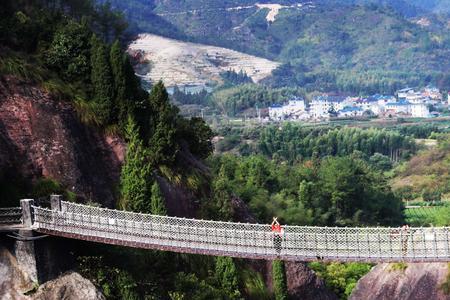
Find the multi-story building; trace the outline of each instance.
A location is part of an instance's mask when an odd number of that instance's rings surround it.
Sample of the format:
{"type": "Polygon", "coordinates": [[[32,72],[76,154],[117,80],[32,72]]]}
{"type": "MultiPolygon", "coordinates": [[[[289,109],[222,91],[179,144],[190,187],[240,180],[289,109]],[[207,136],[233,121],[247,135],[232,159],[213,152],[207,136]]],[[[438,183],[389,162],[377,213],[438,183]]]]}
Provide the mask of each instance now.
{"type": "Polygon", "coordinates": [[[345,107],[349,105],[352,100],[349,98],[342,96],[334,96],[325,95],[319,96],[314,98],[311,102],[310,107],[310,114],[311,118],[318,119],[325,118],[329,118],[331,111],[337,112],[341,110],[345,107]]]}
{"type": "Polygon", "coordinates": [[[430,112],[427,106],[428,105],[421,103],[423,104],[412,104],[411,107],[411,115],[412,117],[421,118],[429,118],[430,116],[430,112]]]}
{"type": "Polygon", "coordinates": [[[298,115],[304,113],[306,110],[306,105],[304,100],[302,99],[293,99],[295,100],[290,100],[287,104],[283,106],[283,111],[284,113],[287,117],[292,116],[298,115]]]}
{"type": "Polygon", "coordinates": [[[275,104],[269,107],[269,118],[273,120],[294,119],[304,119],[306,112],[306,105],[304,100],[299,98],[295,98],[291,100],[285,105],[275,104]]]}
{"type": "Polygon", "coordinates": [[[386,106],[386,112],[395,115],[404,115],[419,118],[426,118],[430,117],[430,112],[426,104],[424,103],[411,103],[407,101],[402,100],[402,101],[388,103],[386,106]]]}
{"type": "Polygon", "coordinates": [[[411,103],[407,102],[409,101],[402,100],[401,101],[395,102],[390,102],[386,104],[385,109],[387,113],[392,113],[396,115],[400,114],[409,115],[411,112],[411,103]]]}
{"type": "Polygon", "coordinates": [[[440,92],[438,88],[432,86],[428,86],[421,91],[423,96],[435,101],[441,101],[443,100],[443,96],[441,92],[440,92]]]}

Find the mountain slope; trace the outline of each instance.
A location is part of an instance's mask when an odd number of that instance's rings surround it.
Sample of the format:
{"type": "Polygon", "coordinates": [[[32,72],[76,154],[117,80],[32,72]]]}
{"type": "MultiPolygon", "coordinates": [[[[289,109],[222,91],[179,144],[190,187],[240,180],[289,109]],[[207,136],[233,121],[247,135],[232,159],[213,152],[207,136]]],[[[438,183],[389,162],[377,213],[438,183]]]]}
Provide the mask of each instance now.
{"type": "Polygon", "coordinates": [[[431,12],[438,13],[449,13],[450,11],[450,1],[448,0],[411,0],[411,3],[416,6],[427,10],[431,12]]]}
{"type": "Polygon", "coordinates": [[[276,68],[279,64],[272,61],[223,48],[204,45],[200,44],[188,43],[149,34],[143,34],[129,45],[129,52],[135,56],[143,56],[144,59],[150,61],[151,65],[150,70],[141,76],[147,80],[154,82],[162,79],[167,86],[182,85],[205,85],[211,82],[221,80],[220,74],[228,70],[243,71],[256,82],[257,82],[270,75],[271,71],[276,68]]]}
{"type": "MultiPolygon", "coordinates": [[[[409,20],[404,16],[419,16],[430,13],[426,9],[433,7],[420,2],[421,8],[403,0],[390,1],[380,0],[345,0],[337,1],[323,0],[310,2],[288,1],[278,1],[267,4],[259,4],[253,0],[236,1],[196,1],[190,0],[181,2],[169,0],[159,1],[155,0],[151,4],[153,8],[152,13],[169,23],[171,27],[184,34],[182,39],[220,46],[285,63],[276,73],[273,80],[269,80],[268,84],[279,86],[292,85],[303,86],[311,90],[361,92],[365,93],[380,92],[389,93],[404,85],[424,85],[431,83],[445,89],[450,87],[449,77],[450,35],[443,19],[438,26],[425,26],[416,24],[417,20],[409,20]]],[[[446,6],[444,1],[435,1],[436,5],[446,6]]],[[[129,0],[128,3],[140,2],[142,6],[142,0],[129,0]]],[[[132,23],[135,17],[126,11],[132,23]]]]}

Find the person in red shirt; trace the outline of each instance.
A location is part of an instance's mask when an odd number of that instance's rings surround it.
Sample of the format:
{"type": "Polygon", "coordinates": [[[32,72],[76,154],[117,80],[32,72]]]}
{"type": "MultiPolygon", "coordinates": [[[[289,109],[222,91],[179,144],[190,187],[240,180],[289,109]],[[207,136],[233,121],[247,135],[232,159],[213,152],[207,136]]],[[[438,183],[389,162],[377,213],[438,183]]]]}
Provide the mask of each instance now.
{"type": "Polygon", "coordinates": [[[277,253],[279,254],[281,253],[282,245],[282,235],[284,231],[284,230],[278,221],[276,217],[274,217],[272,222],[271,224],[271,228],[273,235],[273,241],[274,247],[277,253]]]}

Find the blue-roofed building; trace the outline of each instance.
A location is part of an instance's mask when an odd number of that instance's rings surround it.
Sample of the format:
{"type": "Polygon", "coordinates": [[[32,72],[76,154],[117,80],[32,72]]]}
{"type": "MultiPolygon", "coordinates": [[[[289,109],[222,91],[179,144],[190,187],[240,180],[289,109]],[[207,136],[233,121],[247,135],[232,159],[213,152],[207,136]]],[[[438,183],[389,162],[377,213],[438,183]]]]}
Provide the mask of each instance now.
{"type": "Polygon", "coordinates": [[[397,102],[391,102],[386,105],[385,110],[386,108],[386,113],[390,114],[401,115],[405,115],[417,118],[426,118],[430,117],[430,113],[428,108],[425,103],[412,103],[405,100],[401,100],[397,102]]]}
{"type": "Polygon", "coordinates": [[[364,114],[364,110],[360,107],[356,106],[347,106],[342,109],[343,110],[338,111],[338,117],[354,117],[361,116],[364,114]]]}

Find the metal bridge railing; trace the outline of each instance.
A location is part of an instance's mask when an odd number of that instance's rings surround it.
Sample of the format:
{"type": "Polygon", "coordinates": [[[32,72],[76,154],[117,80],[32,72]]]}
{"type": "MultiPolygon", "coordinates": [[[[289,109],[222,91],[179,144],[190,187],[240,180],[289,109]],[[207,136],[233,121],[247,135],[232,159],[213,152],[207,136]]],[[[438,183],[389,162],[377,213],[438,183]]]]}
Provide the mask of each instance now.
{"type": "Polygon", "coordinates": [[[142,214],[81,205],[62,201],[59,211],[33,206],[34,219],[33,228],[37,231],[89,239],[138,247],[161,249],[175,249],[180,252],[197,253],[273,259],[275,257],[292,260],[314,260],[318,259],[348,261],[450,261],[450,228],[345,228],[286,226],[283,234],[272,233],[269,225],[211,221],[142,214]]]}
{"type": "Polygon", "coordinates": [[[21,221],[22,217],[22,209],[19,207],[12,207],[10,208],[0,208],[0,224],[19,224],[23,221],[21,221]]]}

